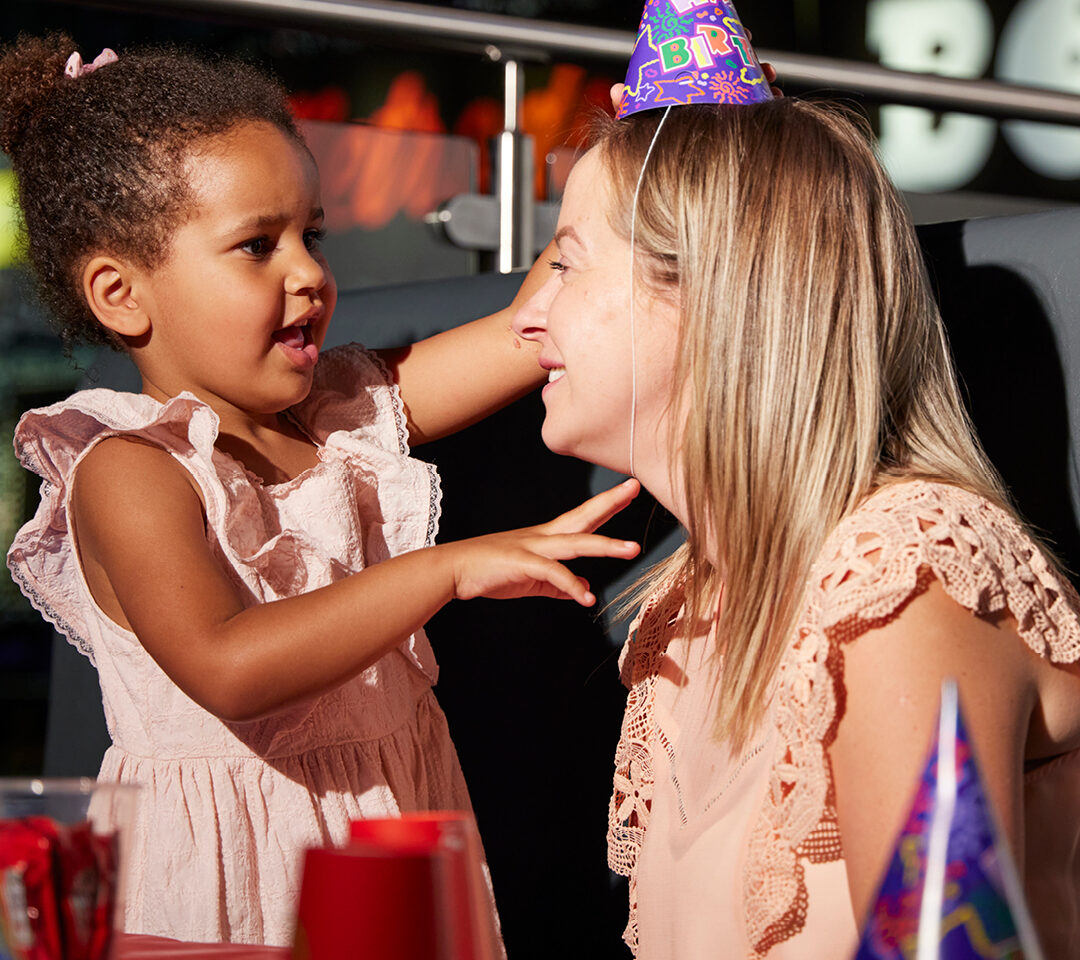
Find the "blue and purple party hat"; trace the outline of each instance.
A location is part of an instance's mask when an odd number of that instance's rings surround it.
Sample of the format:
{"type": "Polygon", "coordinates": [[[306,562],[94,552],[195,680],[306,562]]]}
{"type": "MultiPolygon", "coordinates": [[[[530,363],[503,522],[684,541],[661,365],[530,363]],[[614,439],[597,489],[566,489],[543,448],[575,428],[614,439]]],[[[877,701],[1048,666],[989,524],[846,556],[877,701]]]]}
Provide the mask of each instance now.
{"type": "Polygon", "coordinates": [[[948,680],[943,688],[939,728],[910,812],[894,848],[894,854],[865,927],[856,960],[1043,960],[1009,851],[1002,839],[975,762],[971,744],[961,716],[955,684],[948,680]]]}
{"type": "Polygon", "coordinates": [[[626,75],[626,91],[617,114],[619,119],[644,110],[666,106],[704,103],[747,104],[772,99],[771,91],[749,39],[733,5],[724,0],[646,0],[635,46],[626,75]]]}

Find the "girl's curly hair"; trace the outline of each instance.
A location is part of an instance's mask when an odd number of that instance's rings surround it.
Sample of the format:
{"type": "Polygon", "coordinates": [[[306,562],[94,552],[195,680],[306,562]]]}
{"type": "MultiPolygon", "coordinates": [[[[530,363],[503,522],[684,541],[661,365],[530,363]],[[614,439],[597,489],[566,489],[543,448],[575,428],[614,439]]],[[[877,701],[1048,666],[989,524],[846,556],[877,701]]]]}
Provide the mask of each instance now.
{"type": "Polygon", "coordinates": [[[91,312],[82,293],[81,270],[92,256],[105,252],[153,269],[168,255],[170,235],[184,220],[190,210],[190,196],[184,164],[194,145],[245,122],[265,121],[302,143],[287,104],[284,90],[265,74],[246,64],[226,59],[211,59],[172,47],[154,47],[121,54],[119,61],[74,79],[63,74],[66,61],[76,48],[70,36],[55,34],[41,38],[23,36],[0,52],[0,147],[12,158],[29,256],[66,348],[78,342],[117,346],[91,312]]]}

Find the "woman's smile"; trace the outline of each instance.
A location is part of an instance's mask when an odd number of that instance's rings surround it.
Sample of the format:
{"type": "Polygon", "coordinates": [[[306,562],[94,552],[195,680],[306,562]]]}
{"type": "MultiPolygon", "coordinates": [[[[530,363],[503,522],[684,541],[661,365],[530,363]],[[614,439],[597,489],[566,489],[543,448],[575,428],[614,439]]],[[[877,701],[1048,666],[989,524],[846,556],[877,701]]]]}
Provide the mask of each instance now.
{"type": "Polygon", "coordinates": [[[667,413],[676,354],[677,307],[659,298],[637,292],[634,328],[630,322],[630,290],[627,276],[630,242],[615,232],[606,215],[612,188],[599,156],[590,151],[575,165],[566,188],[556,239],[560,255],[546,284],[519,310],[513,326],[518,335],[542,344],[539,364],[548,372],[548,382],[542,392],[546,410],[542,437],[551,450],[595,462],[621,472],[630,471],[631,422],[635,423],[635,471],[639,473],[646,459],[658,459],[662,447],[656,441],[667,434],[667,413]]]}

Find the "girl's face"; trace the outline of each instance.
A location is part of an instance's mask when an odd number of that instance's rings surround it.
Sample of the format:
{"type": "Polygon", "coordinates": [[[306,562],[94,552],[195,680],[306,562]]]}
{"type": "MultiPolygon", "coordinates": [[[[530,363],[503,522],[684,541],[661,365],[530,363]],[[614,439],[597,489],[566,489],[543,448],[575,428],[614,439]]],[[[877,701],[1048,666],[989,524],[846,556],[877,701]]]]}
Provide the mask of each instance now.
{"type": "Polygon", "coordinates": [[[144,391],[162,400],[189,389],[221,414],[234,410],[258,415],[278,412],[305,398],[336,300],[336,285],[319,248],[323,218],[317,168],[305,149],[271,124],[252,122],[217,137],[187,158],[189,188],[195,200],[189,216],[174,233],[167,261],[137,278],[136,298],[150,320],[149,333],[131,351],[143,377],[144,391]]]}
{"type": "Polygon", "coordinates": [[[547,282],[518,312],[513,328],[522,337],[542,343],[539,363],[551,372],[542,394],[547,412],[542,431],[545,444],[556,453],[571,455],[623,472],[630,472],[630,441],[634,365],[636,360],[637,380],[633,470],[659,499],[667,485],[670,437],[669,400],[671,396],[676,356],[678,321],[677,294],[660,300],[637,283],[634,318],[636,347],[633,351],[630,321],[630,245],[609,226],[610,186],[601,156],[593,149],[574,166],[565,191],[556,237],[560,258],[547,282]]]}

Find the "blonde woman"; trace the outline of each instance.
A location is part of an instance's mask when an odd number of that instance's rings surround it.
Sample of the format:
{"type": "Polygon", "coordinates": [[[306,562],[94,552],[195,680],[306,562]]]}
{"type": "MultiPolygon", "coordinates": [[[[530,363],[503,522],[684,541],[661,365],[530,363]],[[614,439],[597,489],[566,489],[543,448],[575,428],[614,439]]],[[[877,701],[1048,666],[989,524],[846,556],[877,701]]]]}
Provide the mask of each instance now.
{"type": "Polygon", "coordinates": [[[838,110],[782,99],[753,107],[682,107],[672,110],[645,163],[661,115],[657,110],[605,126],[571,175],[557,232],[560,256],[549,279],[517,317],[518,334],[541,343],[540,365],[550,370],[543,435],[550,448],[635,475],[686,527],[686,545],[647,577],[621,665],[630,696],[617,753],[609,836],[610,865],[630,878],[629,944],[642,958],[841,958],[851,956],[931,742],[943,677],[955,676],[985,782],[1021,871],[1047,956],[1066,957],[1080,940],[1076,906],[1080,840],[1080,629],[1077,594],[1019,518],[970,429],[912,228],[860,125],[838,110]],[[630,235],[634,195],[642,165],[632,273],[630,235]]]}

